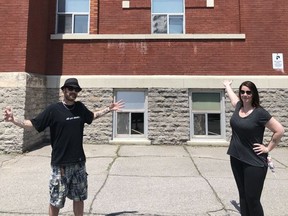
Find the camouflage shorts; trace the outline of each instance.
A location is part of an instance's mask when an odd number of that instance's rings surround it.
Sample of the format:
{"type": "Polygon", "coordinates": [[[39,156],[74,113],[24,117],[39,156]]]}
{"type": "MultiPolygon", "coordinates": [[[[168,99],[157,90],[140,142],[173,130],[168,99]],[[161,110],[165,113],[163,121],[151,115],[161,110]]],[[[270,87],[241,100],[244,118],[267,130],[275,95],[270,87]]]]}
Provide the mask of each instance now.
{"type": "Polygon", "coordinates": [[[77,201],[82,201],[87,199],[87,190],[88,186],[87,181],[87,176],[85,164],[77,164],[61,166],[52,166],[52,172],[51,172],[49,188],[50,192],[50,204],[58,208],[63,208],[65,203],[66,197],[72,200],[77,201]]]}

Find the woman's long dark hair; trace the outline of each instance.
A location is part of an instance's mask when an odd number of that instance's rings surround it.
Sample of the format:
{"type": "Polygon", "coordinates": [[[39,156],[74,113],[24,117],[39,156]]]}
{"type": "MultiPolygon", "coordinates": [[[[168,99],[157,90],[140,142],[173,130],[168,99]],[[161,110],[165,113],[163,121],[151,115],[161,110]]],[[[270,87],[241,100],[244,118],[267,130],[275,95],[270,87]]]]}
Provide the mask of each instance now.
{"type": "Polygon", "coordinates": [[[241,98],[241,93],[240,93],[242,86],[246,86],[247,87],[251,90],[252,94],[252,106],[256,108],[261,107],[260,103],[259,94],[256,86],[253,82],[249,81],[246,81],[242,83],[239,88],[239,95],[238,95],[241,102],[242,107],[243,106],[243,102],[241,98]]]}

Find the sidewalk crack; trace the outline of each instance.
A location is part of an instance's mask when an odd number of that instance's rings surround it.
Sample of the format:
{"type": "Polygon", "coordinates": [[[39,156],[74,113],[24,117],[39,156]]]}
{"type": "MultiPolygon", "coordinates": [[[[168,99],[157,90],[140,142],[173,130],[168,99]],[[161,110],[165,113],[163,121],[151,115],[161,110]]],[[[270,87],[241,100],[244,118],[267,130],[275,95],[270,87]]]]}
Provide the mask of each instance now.
{"type": "MultiPolygon", "coordinates": [[[[202,178],[204,179],[209,186],[213,192],[213,193],[218,201],[222,206],[222,208],[226,213],[227,211],[227,209],[226,209],[224,204],[218,195],[216,191],[211,184],[207,178],[203,175],[198,167],[195,162],[191,154],[188,150],[186,146],[183,146],[184,150],[186,151],[190,158],[198,173],[201,177],[202,178]]],[[[218,209],[217,211],[219,211],[218,209]]]]}
{"type": "Polygon", "coordinates": [[[119,144],[116,151],[116,156],[114,157],[113,158],[112,162],[108,165],[107,172],[107,174],[104,181],[102,185],[99,189],[95,194],[92,200],[91,204],[89,208],[88,214],[92,214],[93,209],[93,205],[96,200],[98,195],[102,190],[106,184],[110,175],[110,171],[113,165],[117,158],[119,158],[119,154],[120,146],[119,144]]]}

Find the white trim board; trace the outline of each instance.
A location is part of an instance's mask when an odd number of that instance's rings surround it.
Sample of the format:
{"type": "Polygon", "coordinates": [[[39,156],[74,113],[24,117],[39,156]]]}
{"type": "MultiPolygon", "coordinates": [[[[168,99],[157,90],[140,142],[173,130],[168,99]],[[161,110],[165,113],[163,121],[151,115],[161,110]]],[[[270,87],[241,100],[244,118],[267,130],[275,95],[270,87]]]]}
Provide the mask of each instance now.
{"type": "MultiPolygon", "coordinates": [[[[105,75],[98,76],[82,75],[80,76],[71,76],[78,78],[81,87],[88,88],[155,88],[205,88],[209,89],[218,88],[224,88],[223,83],[224,79],[233,80],[232,88],[238,88],[240,84],[244,81],[249,80],[255,83],[258,88],[288,88],[288,76],[182,76],[170,75],[140,76],[129,76],[125,75],[113,76],[103,76],[105,75]]],[[[72,77],[70,76],[47,76],[47,87],[52,88],[56,88],[62,85],[67,78],[72,77]]]]}
{"type": "Polygon", "coordinates": [[[60,88],[68,77],[74,77],[78,79],[82,88],[200,88],[204,89],[224,88],[222,82],[226,79],[233,80],[232,87],[237,89],[243,81],[249,80],[255,83],[258,88],[263,88],[284,89],[288,88],[288,76],[214,76],[195,76],[161,75],[145,75],[139,76],[117,75],[69,75],[61,76],[51,75],[47,76],[27,73],[25,72],[2,72],[0,75],[0,87],[9,88],[30,87],[41,88],[45,87],[50,88],[60,88]]]}
{"type": "Polygon", "coordinates": [[[203,40],[203,39],[207,40],[211,39],[212,40],[218,40],[216,39],[223,40],[242,40],[246,39],[246,35],[244,34],[53,34],[49,36],[51,40],[98,40],[106,40],[114,40],[112,39],[119,40],[127,40],[131,39],[136,40],[154,40],[161,39],[159,40],[168,39],[183,39],[188,40],[186,39],[203,40]]]}

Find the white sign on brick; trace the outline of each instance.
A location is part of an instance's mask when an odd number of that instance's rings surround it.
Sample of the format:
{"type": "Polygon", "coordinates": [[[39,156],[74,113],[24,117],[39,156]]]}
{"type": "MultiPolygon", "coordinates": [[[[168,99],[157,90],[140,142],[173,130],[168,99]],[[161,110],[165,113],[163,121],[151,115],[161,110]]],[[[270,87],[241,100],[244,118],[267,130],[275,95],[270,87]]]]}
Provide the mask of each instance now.
{"type": "Polygon", "coordinates": [[[278,70],[284,71],[284,64],[283,57],[283,53],[273,53],[272,56],[273,65],[273,69],[278,70]]]}

